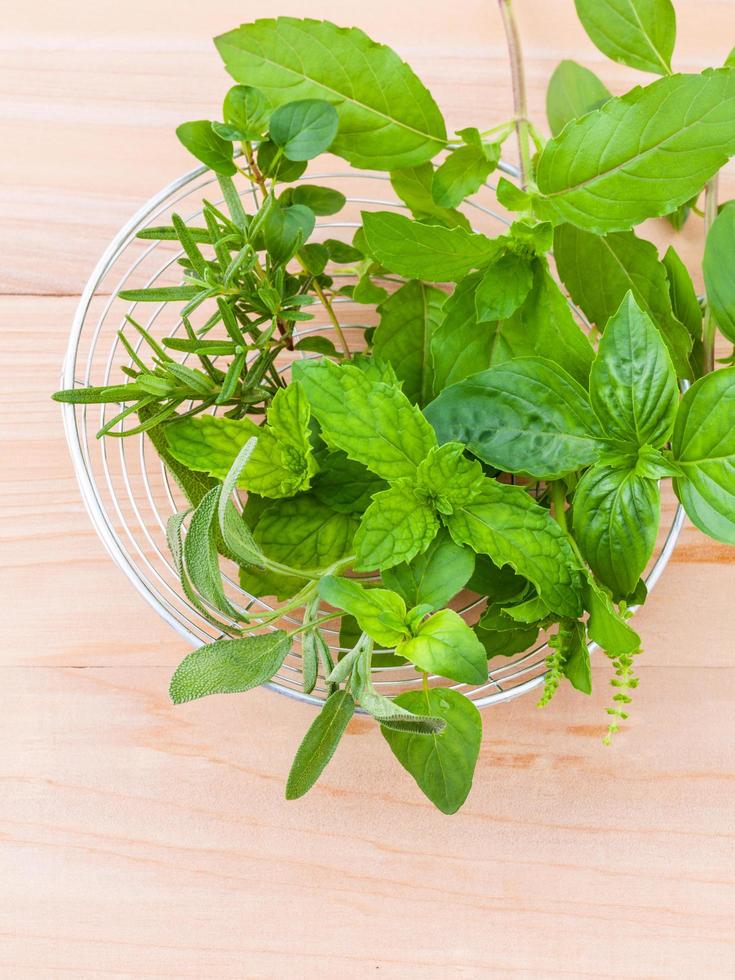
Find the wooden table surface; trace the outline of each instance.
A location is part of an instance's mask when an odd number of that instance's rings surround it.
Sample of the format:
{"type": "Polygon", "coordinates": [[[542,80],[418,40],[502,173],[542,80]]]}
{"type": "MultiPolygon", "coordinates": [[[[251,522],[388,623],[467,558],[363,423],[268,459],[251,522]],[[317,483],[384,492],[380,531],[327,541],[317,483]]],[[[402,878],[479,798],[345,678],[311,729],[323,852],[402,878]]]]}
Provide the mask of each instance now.
{"type": "MultiPolygon", "coordinates": [[[[391,757],[374,725],[355,721],[319,786],[300,803],[283,801],[284,777],[313,710],[265,691],[173,708],[166,699],[168,675],[185,651],[179,637],[146,605],[106,555],[82,507],[63,438],[58,407],[51,403],[76,299],[99,253],[122,222],[155,190],[191,165],[172,133],[177,122],[212,114],[228,83],[209,38],[263,12],[254,2],[37,2],[4,4],[0,52],[2,267],[2,445],[1,574],[6,626],[0,681],[0,976],[4,979],[326,977],[732,977],[735,973],[735,738],[735,550],[711,543],[688,526],[657,592],[637,622],[646,642],[632,718],[609,750],[599,741],[610,692],[604,663],[595,668],[596,692],[588,700],[565,689],[544,712],[528,697],[486,711],[486,733],[472,793],[461,813],[449,819],[431,808],[391,757]]],[[[491,125],[510,114],[506,59],[497,8],[492,1],[283,0],[268,12],[317,16],[357,25],[395,46],[433,89],[451,125],[491,125]]],[[[572,0],[518,0],[533,110],[541,113],[546,80],[561,57],[579,58],[621,92],[632,73],[603,61],[575,21],[572,0]]],[[[681,40],[675,66],[686,71],[721,62],[735,41],[733,0],[676,0],[681,40]]],[[[690,261],[702,250],[697,221],[676,238],[690,261]]],[[[732,169],[723,180],[725,196],[735,196],[732,169]]]]}

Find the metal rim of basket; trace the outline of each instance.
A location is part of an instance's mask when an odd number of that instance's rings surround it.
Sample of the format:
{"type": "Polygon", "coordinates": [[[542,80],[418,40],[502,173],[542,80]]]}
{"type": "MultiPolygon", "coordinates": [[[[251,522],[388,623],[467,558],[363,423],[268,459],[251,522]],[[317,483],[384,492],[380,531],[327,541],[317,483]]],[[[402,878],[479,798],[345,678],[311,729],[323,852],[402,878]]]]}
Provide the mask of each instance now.
{"type": "MultiPolygon", "coordinates": [[[[210,636],[205,640],[192,631],[174,607],[157,591],[124,545],[105,506],[88,458],[82,434],[86,434],[86,410],[99,406],[64,404],[62,408],[65,433],[82,498],[93,525],[108,552],[137,590],[164,620],[195,647],[217,638],[210,636]]],[[[88,314],[100,284],[138,232],[154,218],[185,197],[217,178],[204,166],[193,169],[170,183],[144,204],[116,234],[100,258],[82,292],[73,322],[63,366],[61,384],[65,388],[88,384],[92,360],[104,321],[116,295],[112,293],[102,316],[97,321],[92,345],[85,370],[86,378],[80,380],[78,358],[83,331],[88,327],[88,314]],[[176,193],[189,187],[183,198],[174,200],[176,193]],[[193,186],[205,174],[208,178],[203,185],[193,186]]],[[[532,649],[508,659],[502,665],[488,669],[488,683],[471,689],[469,695],[478,708],[500,703],[527,693],[543,683],[546,642],[541,642],[532,649]]],[[[658,557],[645,578],[649,593],[659,580],[676,545],[686,515],[679,503],[658,557]]],[[[316,705],[323,704],[323,698],[274,679],[263,686],[295,699],[316,705]]],[[[359,178],[388,181],[388,175],[350,170],[332,173],[306,174],[301,180],[359,178]]],[[[468,204],[504,224],[509,223],[503,216],[473,199],[468,204]]],[[[394,201],[348,198],[349,201],[377,206],[402,207],[394,201]]],[[[105,456],[104,466],[110,491],[118,518],[124,521],[111,484],[105,456]]],[[[131,502],[144,534],[152,545],[153,540],[131,495],[131,502]]],[[[139,437],[141,460],[149,501],[153,502],[143,459],[144,437],[139,437]]],[[[511,165],[501,162],[499,169],[510,177],[518,177],[518,170],[511,165]]],[[[330,222],[320,227],[345,227],[346,223],[330,222]]],[[[176,256],[156,272],[157,276],[175,262],[176,256]]],[[[111,366],[116,342],[107,358],[107,371],[111,366]]],[[[173,495],[168,488],[168,501],[175,510],[173,495]]],[[[397,668],[376,668],[378,673],[397,668]]],[[[129,494],[132,489],[126,475],[125,479],[129,494]]],[[[126,276],[138,266],[137,262],[126,272],[126,276]]],[[[494,192],[494,186],[488,182],[485,187],[494,192]]],[[[153,250],[157,243],[153,242],[145,255],[153,250]]],[[[461,690],[466,685],[450,685],[461,690]]],[[[597,644],[589,643],[591,653],[597,644]]],[[[413,686],[401,682],[406,690],[413,686]]]]}

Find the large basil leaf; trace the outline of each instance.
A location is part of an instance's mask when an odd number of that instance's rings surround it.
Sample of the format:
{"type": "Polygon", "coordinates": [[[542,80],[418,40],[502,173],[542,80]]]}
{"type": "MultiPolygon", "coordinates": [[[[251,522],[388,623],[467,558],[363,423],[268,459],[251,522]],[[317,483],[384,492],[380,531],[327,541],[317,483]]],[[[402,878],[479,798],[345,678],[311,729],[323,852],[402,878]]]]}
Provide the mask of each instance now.
{"type": "Polygon", "coordinates": [[[523,489],[487,479],[481,493],[472,501],[444,519],[456,543],[467,545],[477,552],[487,554],[497,566],[509,565],[520,575],[532,582],[550,608],[562,615],[576,618],[581,612],[582,579],[577,560],[565,534],[547,511],[536,503],[523,489]]]}
{"type": "Polygon", "coordinates": [[[328,697],[320,713],[311,725],[298,749],[289,774],[286,787],[286,798],[290,800],[303,796],[315,783],[332,757],[343,734],[354,713],[355,706],[353,697],[345,690],[335,692],[328,697]]]}
{"type": "Polygon", "coordinates": [[[399,481],[388,489],[377,494],[363,516],[354,540],[356,556],[355,570],[360,571],[382,570],[410,560],[425,549],[434,538],[439,528],[439,522],[432,504],[408,481],[399,481]]]}
{"type": "Polygon", "coordinates": [[[546,98],[546,112],[551,131],[554,136],[558,135],[567,123],[597,108],[612,96],[605,85],[593,72],[572,60],[564,60],[557,67],[550,78],[546,98]]]}
{"type": "Polygon", "coordinates": [[[321,426],[323,436],[330,446],[340,449],[352,459],[366,466],[377,475],[387,480],[415,476],[417,466],[436,442],[434,432],[417,407],[412,405],[400,389],[377,382],[372,382],[356,367],[349,365],[338,367],[328,360],[296,362],[293,373],[304,386],[314,414],[321,426]]]}
{"type": "Polygon", "coordinates": [[[674,458],[683,472],[683,477],[674,480],[675,490],[692,522],[705,533],[721,541],[735,544],[735,399],[735,366],[716,371],[698,380],[684,395],[676,420],[672,442],[674,458]]]}
{"type": "Polygon", "coordinates": [[[692,349],[689,360],[695,378],[701,376],[704,370],[704,355],[702,337],[702,313],[692,279],[686,267],[673,247],[669,246],[662,261],[667,273],[672,310],[676,318],[685,325],[692,339],[692,349]]]}
{"type": "Polygon", "coordinates": [[[466,276],[471,270],[484,265],[497,256],[502,247],[500,242],[458,227],[450,228],[413,221],[402,215],[391,212],[362,212],[364,234],[370,252],[377,261],[391,271],[406,277],[441,282],[458,281],[466,276]]]}
{"type": "Polygon", "coordinates": [[[290,636],[282,630],[276,630],[270,633],[234,639],[219,640],[195,650],[184,659],[175,671],[170,684],[170,695],[175,704],[219,693],[237,693],[246,691],[263,684],[272,678],[282,665],[291,648],[292,642],[290,636]]]}
{"type": "Polygon", "coordinates": [[[707,302],[720,330],[731,342],[735,344],[735,202],[730,202],[719,212],[708,233],[704,256],[703,269],[707,302]]]}
{"type": "Polygon", "coordinates": [[[440,733],[427,735],[397,732],[381,726],[381,731],[393,753],[403,767],[413,776],[422,792],[445,814],[455,813],[463,804],[469,793],[482,739],[482,723],[479,711],[468,698],[456,691],[436,687],[426,692],[406,692],[395,699],[396,704],[414,713],[423,713],[443,718],[447,725],[440,733]]]}
{"type": "Polygon", "coordinates": [[[647,218],[666,214],[692,197],[735,151],[735,72],[728,69],[708,69],[700,75],[676,75],[663,78],[644,88],[637,88],[620,98],[611,98],[600,108],[569,125],[545,146],[538,161],[537,182],[542,197],[534,202],[540,214],[557,222],[567,221],[596,234],[627,229],[647,218]]]}
{"type": "Polygon", "coordinates": [[[443,609],[434,613],[420,624],[414,635],[401,641],[396,648],[396,654],[404,657],[424,671],[469,684],[484,683],[487,679],[487,659],[484,649],[473,631],[457,612],[450,609],[443,609]]]}
{"type": "Polygon", "coordinates": [[[460,546],[453,541],[446,530],[442,529],[423,553],[418,555],[409,563],[397,565],[383,572],[382,577],[386,586],[399,594],[410,608],[421,605],[429,605],[435,610],[443,607],[466,585],[473,573],[475,562],[474,552],[469,548],[460,546]]]}
{"type": "Polygon", "coordinates": [[[554,255],[559,274],[574,300],[590,320],[602,330],[610,317],[617,311],[629,290],[638,304],[651,318],[663,335],[679,377],[692,378],[688,359],[692,341],[688,331],[674,314],[669,293],[666,268],[659,260],[655,246],[629,232],[610,234],[603,237],[591,234],[567,224],[554,229],[554,255]]]}
{"type": "Polygon", "coordinates": [[[637,448],[648,444],[658,448],[670,439],[678,406],[678,391],[675,372],[663,341],[650,319],[637,304],[632,294],[628,293],[618,310],[608,323],[599,345],[598,352],[590,374],[590,400],[608,439],[637,448]]]}
{"type": "Polygon", "coordinates": [[[521,306],[530,291],[533,281],[532,268],[528,257],[510,252],[503,253],[487,267],[475,293],[475,300],[478,320],[485,322],[507,319],[521,306]]]}
{"type": "Polygon", "coordinates": [[[411,70],[389,47],[375,43],[358,28],[345,29],[325,21],[280,17],[276,19],[261,19],[215,38],[215,43],[228,71],[236,80],[258,87],[274,107],[296,99],[323,99],[335,105],[339,118],[339,132],[330,150],[357,167],[386,170],[417,165],[432,158],[446,143],[446,128],[440,112],[431,95],[411,70]]]}
{"type": "Polygon", "coordinates": [[[379,306],[380,320],[373,336],[372,348],[376,357],[390,362],[394,368],[398,379],[403,382],[403,390],[410,400],[422,405],[431,399],[433,390],[433,366],[431,358],[431,347],[432,339],[442,318],[442,308],[447,296],[442,291],[418,281],[414,280],[405,284],[379,306]]]}
{"type": "Polygon", "coordinates": [[[576,489],[573,502],[573,528],[575,538],[584,557],[599,580],[610,589],[615,597],[624,598],[633,592],[655,546],[660,516],[660,495],[657,481],[639,476],[629,467],[597,464],[585,474],[576,489]]]}
{"type": "Polygon", "coordinates": [[[544,358],[516,358],[491,368],[446,389],[427,407],[425,414],[433,426],[441,443],[456,441],[464,444],[482,460],[503,471],[530,475],[542,479],[554,479],[593,462],[598,458],[602,433],[592,412],[587,392],[559,366],[544,358]]]}
{"type": "Polygon", "coordinates": [[[581,22],[594,44],[612,60],[645,71],[666,75],[671,74],[671,60],[676,38],[676,19],[671,0],[575,0],[577,12],[581,22]]]}
{"type": "Polygon", "coordinates": [[[225,176],[232,176],[238,171],[233,161],[233,147],[231,143],[221,138],[212,128],[211,122],[206,120],[197,120],[183,123],[177,127],[176,134],[182,144],[199,160],[216,173],[225,176]]]}

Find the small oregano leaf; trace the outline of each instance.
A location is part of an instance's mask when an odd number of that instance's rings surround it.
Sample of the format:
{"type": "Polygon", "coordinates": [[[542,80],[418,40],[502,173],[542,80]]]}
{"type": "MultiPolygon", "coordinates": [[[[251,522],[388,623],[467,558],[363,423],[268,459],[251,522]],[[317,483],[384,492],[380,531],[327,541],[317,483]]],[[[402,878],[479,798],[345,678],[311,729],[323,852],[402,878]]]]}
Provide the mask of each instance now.
{"type": "Polygon", "coordinates": [[[280,105],[272,114],[269,127],[271,139],[283,152],[287,159],[298,162],[309,160],[326,151],[334,141],[339,123],[337,111],[329,102],[317,99],[305,99],[280,105]]]}

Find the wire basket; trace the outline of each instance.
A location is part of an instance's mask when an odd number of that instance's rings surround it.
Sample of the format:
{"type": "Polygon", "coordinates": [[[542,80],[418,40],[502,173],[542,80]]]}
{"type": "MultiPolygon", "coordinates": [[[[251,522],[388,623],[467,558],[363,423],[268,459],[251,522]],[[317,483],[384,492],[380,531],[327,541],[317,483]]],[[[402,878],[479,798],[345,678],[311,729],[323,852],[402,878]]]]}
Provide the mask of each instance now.
{"type": "MultiPolygon", "coordinates": [[[[84,503],[107,550],[139,592],[193,647],[223,637],[186,599],[166,544],[165,526],[170,515],[188,505],[144,434],[123,438],[95,438],[96,431],[120,409],[117,405],[63,405],[65,431],[84,503]]],[[[178,259],[182,253],[178,241],[151,242],[135,238],[145,228],[170,223],[171,213],[179,213],[187,223],[200,217],[203,199],[222,204],[216,177],[201,166],[168,185],[140,209],[112,240],[85,287],[74,319],[63,369],[62,387],[123,383],[122,366],[131,362],[116,333],[125,325],[125,313],[135,316],[157,340],[184,331],[174,304],[131,304],[116,297],[119,290],[180,283],[178,259]]],[[[343,172],[307,173],[301,178],[344,192],[348,202],[337,220],[319,218],[312,242],[334,237],[349,240],[360,223],[360,210],[406,210],[394,193],[387,175],[360,172],[346,167],[343,172]]],[[[452,683],[479,707],[507,700],[543,684],[547,644],[541,641],[520,655],[491,659],[487,682],[475,687],[452,683]]],[[[297,643],[268,688],[319,706],[327,696],[323,676],[311,694],[301,691],[300,649],[297,643]]],[[[495,201],[494,184],[488,183],[463,208],[475,229],[497,235],[509,221],[495,201]]],[[[645,578],[649,591],[660,577],[673,550],[683,522],[683,509],[668,501],[655,557],[645,578]]],[[[376,689],[389,696],[420,686],[421,676],[410,666],[374,666],[373,678],[376,689]]],[[[370,309],[341,296],[337,312],[353,349],[359,348],[370,309]]],[[[251,596],[238,586],[237,567],[222,559],[225,591],[234,607],[261,613],[272,609],[267,601],[251,596]]],[[[313,332],[332,337],[333,329],[322,307],[314,305],[315,319],[302,324],[297,332],[299,339],[313,332]]],[[[477,619],[483,602],[467,592],[452,604],[472,623],[477,619]]],[[[323,630],[334,653],[341,650],[337,631],[323,630]]],[[[297,621],[286,616],[274,626],[295,628],[297,621]]],[[[278,367],[285,376],[291,368],[286,358],[278,367]]],[[[501,163],[503,172],[515,177],[514,168],[501,163]]],[[[242,192],[247,207],[251,191],[242,192]]],[[[449,683],[443,678],[432,678],[432,683],[449,683]]],[[[135,425],[135,417],[120,424],[135,425]]],[[[584,325],[583,315],[571,308],[584,325]]]]}

